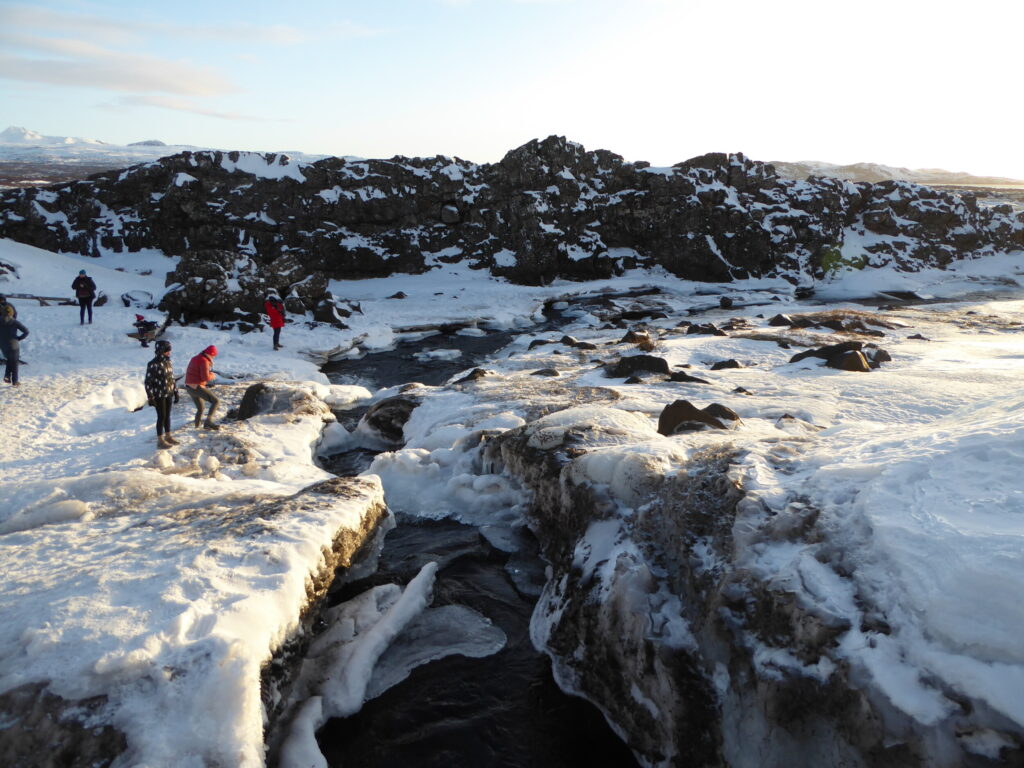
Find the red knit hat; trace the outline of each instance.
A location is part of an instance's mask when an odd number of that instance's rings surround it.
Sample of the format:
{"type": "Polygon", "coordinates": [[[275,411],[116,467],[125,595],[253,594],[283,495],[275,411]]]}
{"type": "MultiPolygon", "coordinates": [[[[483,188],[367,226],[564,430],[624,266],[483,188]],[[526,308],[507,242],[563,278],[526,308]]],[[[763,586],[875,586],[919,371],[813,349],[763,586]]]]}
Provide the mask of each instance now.
{"type": "Polygon", "coordinates": [[[218,352],[216,346],[210,344],[203,352],[211,357],[217,356],[218,352]]]}

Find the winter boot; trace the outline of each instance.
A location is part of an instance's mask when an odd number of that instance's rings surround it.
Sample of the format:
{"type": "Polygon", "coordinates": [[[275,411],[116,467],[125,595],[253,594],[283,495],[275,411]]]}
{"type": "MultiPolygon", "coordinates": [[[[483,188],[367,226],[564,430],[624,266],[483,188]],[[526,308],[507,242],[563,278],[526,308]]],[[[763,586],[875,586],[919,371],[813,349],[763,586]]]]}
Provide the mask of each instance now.
{"type": "Polygon", "coordinates": [[[220,429],[220,425],[209,421],[207,421],[203,424],[203,428],[207,430],[211,430],[215,431],[220,429]]]}
{"type": "Polygon", "coordinates": [[[167,443],[173,446],[181,444],[179,440],[178,442],[170,433],[165,433],[164,438],[167,443]]]}
{"type": "Polygon", "coordinates": [[[168,442],[165,435],[161,434],[162,435],[158,435],[157,442],[157,449],[167,449],[172,447],[172,443],[168,442]]]}

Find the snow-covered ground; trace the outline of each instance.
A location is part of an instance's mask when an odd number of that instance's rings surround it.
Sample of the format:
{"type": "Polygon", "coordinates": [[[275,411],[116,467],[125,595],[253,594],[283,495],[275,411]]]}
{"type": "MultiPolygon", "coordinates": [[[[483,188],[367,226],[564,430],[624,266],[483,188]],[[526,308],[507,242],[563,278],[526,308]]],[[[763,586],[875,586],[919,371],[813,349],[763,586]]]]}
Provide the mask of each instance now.
{"type": "MultiPolygon", "coordinates": [[[[313,461],[327,415],[265,416],[228,425],[218,434],[192,430],[189,399],[175,406],[172,419],[181,447],[156,451],[153,410],[146,408],[142,379],[151,352],[126,336],[137,311],[159,321],[159,313],[123,306],[118,296],[130,290],[160,295],[171,261],[158,254],[88,258],[55,254],[0,240],[0,260],[17,268],[0,292],[65,296],[78,269],[86,268],[111,301],[96,310],[93,325],[78,325],[78,308],[13,301],[31,334],[23,344],[22,387],[0,387],[0,549],[5,566],[0,589],[0,693],[37,681],[68,699],[107,695],[106,718],[127,735],[131,765],[260,765],[264,757],[258,669],[296,626],[307,580],[322,566],[321,545],[383,492],[392,509],[489,525],[495,541],[520,522],[524,496],[504,477],[474,473],[466,438],[476,429],[510,429],[525,423],[531,401],[557,396],[528,372],[557,366],[560,387],[612,387],[623,397],[605,405],[650,425],[642,446],[626,445],[587,464],[593,482],[611,483],[628,500],[630,473],[615,470],[638,450],[659,457],[667,468],[719,435],[702,432],[664,438],[653,431],[662,407],[677,398],[726,403],[743,417],[728,439],[743,450],[744,488],[778,511],[798,499],[819,507],[855,568],[844,580],[804,550],[785,541],[751,550],[748,564],[769,579],[791,580],[828,610],[852,620],[839,653],[898,708],[924,724],[942,719],[953,704],[939,691],[953,690],[986,704],[1024,731],[1024,606],[1024,487],[1018,467],[1024,454],[1024,295],[1017,290],[1024,253],[962,264],[953,269],[899,275],[886,271],[849,272],[818,290],[817,298],[838,303],[881,290],[907,290],[948,299],[999,289],[1005,298],[919,306],[885,314],[898,325],[877,342],[895,358],[867,375],[787,362],[792,352],[764,340],[678,334],[659,341],[658,354],[711,381],[711,385],[624,384],[595,370],[589,355],[554,355],[552,345],[527,351],[529,332],[486,365],[505,385],[473,393],[430,387],[406,428],[407,447],[377,458],[363,496],[348,503],[296,508],[241,534],[231,511],[288,497],[330,476],[313,461]],[[858,615],[865,598],[883,610],[893,631],[867,640],[858,615]],[[711,373],[710,362],[735,357],[745,367],[711,373]],[[730,394],[740,385],[753,394],[741,398],[730,394]]],[[[338,408],[392,394],[331,385],[313,363],[328,349],[386,349],[396,328],[475,319],[480,328],[529,328],[545,300],[585,292],[655,285],[681,318],[688,307],[718,304],[697,289],[726,292],[740,303],[778,297],[767,306],[706,312],[699,321],[745,316],[757,330],[769,331],[762,316],[810,309],[791,302],[789,286],[772,282],[700,287],[661,274],[632,274],[614,281],[525,288],[452,266],[423,275],[331,284],[331,291],[361,305],[346,331],[291,322],[283,331],[284,350],[273,352],[269,334],[170,327],[175,372],[209,343],[221,350],[214,364],[227,399],[237,402],[241,381],[270,379],[338,408]]],[[[309,731],[324,709],[346,714],[359,706],[378,655],[414,614],[429,605],[429,570],[402,599],[391,593],[383,603],[401,607],[386,625],[375,602],[376,629],[339,657],[355,665],[339,688],[320,689],[297,722],[309,731]]],[[[582,312],[566,331],[595,344],[619,340],[622,331],[601,331],[598,317],[582,312]]],[[[306,759],[310,741],[298,734],[293,753],[306,759]]],[[[328,431],[334,446],[357,438],[328,431]]]]}

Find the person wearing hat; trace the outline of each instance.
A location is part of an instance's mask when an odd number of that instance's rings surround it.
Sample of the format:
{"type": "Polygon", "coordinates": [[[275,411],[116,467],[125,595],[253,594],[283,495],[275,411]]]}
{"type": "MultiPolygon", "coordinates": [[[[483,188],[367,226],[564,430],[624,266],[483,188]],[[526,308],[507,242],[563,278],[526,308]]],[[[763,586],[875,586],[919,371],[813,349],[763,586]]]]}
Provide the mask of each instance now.
{"type": "Polygon", "coordinates": [[[80,306],[80,324],[85,324],[86,313],[88,313],[88,322],[92,325],[93,319],[93,312],[92,307],[97,291],[94,281],[86,274],[86,270],[82,269],[70,287],[74,290],[80,306]]]}
{"type": "Polygon", "coordinates": [[[157,329],[158,325],[155,321],[146,320],[143,315],[136,314],[134,325],[137,335],[142,347],[148,347],[151,333],[157,329]]]}
{"type": "Polygon", "coordinates": [[[281,348],[280,339],[281,328],[285,325],[285,309],[283,303],[277,294],[272,293],[267,296],[265,303],[265,310],[269,320],[269,324],[273,331],[273,349],[277,350],[281,348]]]}
{"type": "Polygon", "coordinates": [[[178,401],[177,387],[170,358],[172,346],[168,340],[158,340],[155,345],[155,356],[147,365],[144,384],[149,404],[156,409],[157,447],[163,449],[169,448],[180,443],[171,434],[171,423],[170,419],[172,403],[178,401]]]}
{"type": "Polygon", "coordinates": [[[13,314],[8,312],[3,312],[0,316],[0,352],[6,362],[4,381],[15,386],[19,386],[20,341],[30,334],[23,324],[16,320],[13,314]]]}
{"type": "Polygon", "coordinates": [[[210,391],[207,384],[215,378],[212,368],[213,359],[218,353],[217,347],[211,345],[190,360],[186,372],[185,381],[186,389],[196,408],[194,427],[199,428],[201,424],[207,429],[216,430],[221,427],[212,421],[214,413],[219,404],[219,398],[210,391]],[[204,401],[210,404],[209,410],[204,423],[203,419],[204,401]]]}
{"type": "Polygon", "coordinates": [[[0,318],[8,314],[17,319],[17,311],[13,304],[8,301],[5,295],[0,295],[0,318]]]}

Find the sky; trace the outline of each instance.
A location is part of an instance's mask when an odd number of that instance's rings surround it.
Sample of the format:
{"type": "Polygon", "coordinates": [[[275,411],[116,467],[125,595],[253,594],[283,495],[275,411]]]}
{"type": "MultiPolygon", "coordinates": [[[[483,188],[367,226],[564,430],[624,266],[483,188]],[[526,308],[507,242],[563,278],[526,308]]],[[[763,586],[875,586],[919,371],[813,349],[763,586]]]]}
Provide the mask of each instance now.
{"type": "Polygon", "coordinates": [[[120,144],[149,139],[214,148],[380,157],[450,155],[477,162],[495,162],[515,146],[554,134],[656,165],[668,165],[708,152],[742,152],[757,160],[817,160],[836,163],[873,162],[908,168],[934,168],[1024,179],[1019,127],[1021,79],[1018,32],[1024,28],[1024,4],[1018,0],[829,2],[797,0],[345,0],[136,2],[132,0],[0,0],[0,129],[14,124],[48,135],[87,137],[120,144]]]}

